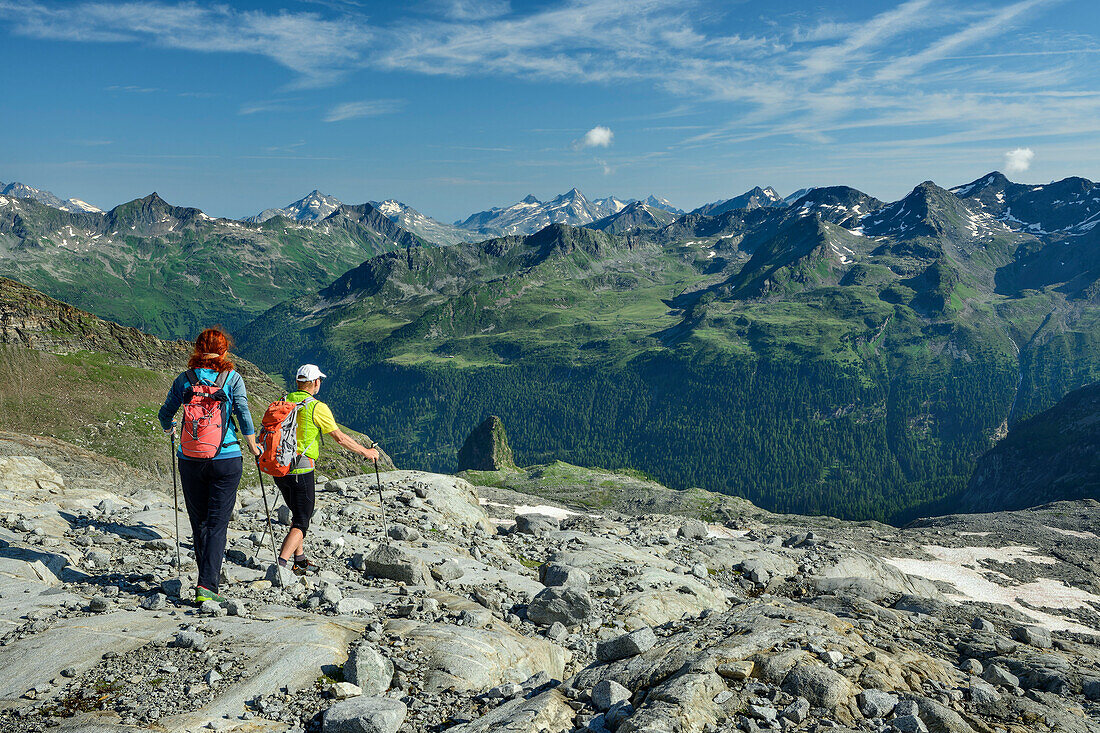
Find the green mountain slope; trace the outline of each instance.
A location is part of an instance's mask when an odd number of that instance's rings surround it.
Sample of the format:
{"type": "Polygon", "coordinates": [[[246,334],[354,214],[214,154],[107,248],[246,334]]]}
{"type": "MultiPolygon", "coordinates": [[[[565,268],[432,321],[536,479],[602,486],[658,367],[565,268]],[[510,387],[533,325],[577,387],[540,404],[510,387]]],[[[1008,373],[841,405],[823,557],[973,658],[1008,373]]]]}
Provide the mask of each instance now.
{"type": "Polygon", "coordinates": [[[1022,261],[1048,263],[1068,246],[1091,247],[1091,231],[1038,233],[964,196],[925,183],[889,206],[850,188],[815,189],[789,206],[688,215],[660,229],[619,235],[555,225],[529,237],[510,237],[440,250],[415,248],[374,258],[320,291],[269,311],[243,331],[242,348],[267,369],[285,373],[306,356],[327,366],[331,389],[355,426],[386,436],[400,462],[450,471],[465,435],[490,413],[504,419],[520,465],[565,460],[580,465],[635,468],[676,489],[695,486],[745,497],[766,509],[903,521],[964,488],[977,459],[1014,422],[1054,404],[1066,391],[1098,378],[1100,325],[1086,274],[1032,288],[1007,288],[1008,274],[1022,261]]]}
{"type": "Polygon", "coordinates": [[[1021,509],[1057,501],[1100,498],[1100,385],[1090,385],[1072,392],[1052,408],[1014,426],[1006,437],[980,459],[965,491],[946,508],[962,512],[984,512],[1021,509]]]}
{"type": "Polygon", "coordinates": [[[167,338],[191,337],[202,327],[219,323],[232,330],[286,298],[322,287],[366,258],[382,252],[423,243],[370,206],[341,207],[318,224],[301,223],[278,216],[256,225],[209,217],[196,209],[171,206],[154,193],[101,214],[61,212],[33,200],[0,197],[0,263],[8,276],[109,319],[167,338]]]}
{"type": "MultiPolygon", "coordinates": [[[[99,318],[8,279],[0,277],[0,384],[0,431],[55,437],[168,478],[170,468],[168,443],[155,416],[171,382],[185,367],[192,348],[184,341],[167,341],[99,318]]],[[[246,380],[253,417],[256,424],[269,403],[286,393],[282,384],[234,354],[236,367],[246,380]]],[[[331,446],[322,454],[322,470],[332,475],[349,475],[362,470],[331,446]]]]}

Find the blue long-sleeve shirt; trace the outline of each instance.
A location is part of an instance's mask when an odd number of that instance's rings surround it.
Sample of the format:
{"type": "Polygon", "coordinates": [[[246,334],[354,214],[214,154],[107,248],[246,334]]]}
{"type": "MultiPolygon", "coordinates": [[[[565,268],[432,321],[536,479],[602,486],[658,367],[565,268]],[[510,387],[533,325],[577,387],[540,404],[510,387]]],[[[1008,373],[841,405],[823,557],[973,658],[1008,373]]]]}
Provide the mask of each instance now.
{"type": "MultiPolygon", "coordinates": [[[[238,372],[230,371],[223,389],[229,399],[228,404],[239,425],[242,435],[254,435],[255,431],[248,404],[244,380],[238,372]]],[[[159,421],[163,429],[168,430],[173,426],[173,421],[183,402],[186,389],[190,384],[185,373],[181,373],[174,381],[168,392],[166,399],[158,414],[159,421]]],[[[223,416],[229,423],[224,444],[214,460],[239,457],[242,455],[233,423],[228,419],[229,415],[223,416]]],[[[212,385],[216,382],[218,373],[210,369],[197,369],[196,373],[202,382],[212,385]]],[[[189,460],[182,452],[182,447],[178,454],[181,459],[189,460]]]]}

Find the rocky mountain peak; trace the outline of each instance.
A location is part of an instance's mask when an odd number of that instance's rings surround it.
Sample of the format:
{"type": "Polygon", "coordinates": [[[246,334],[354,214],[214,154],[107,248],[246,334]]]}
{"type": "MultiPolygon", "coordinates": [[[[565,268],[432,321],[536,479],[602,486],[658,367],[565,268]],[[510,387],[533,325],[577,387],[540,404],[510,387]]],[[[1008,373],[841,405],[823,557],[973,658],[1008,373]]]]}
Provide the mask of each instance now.
{"type": "Polygon", "coordinates": [[[277,216],[282,216],[296,221],[307,222],[316,222],[324,219],[337,210],[343,204],[340,200],[314,189],[304,197],[281,208],[266,209],[258,215],[246,218],[245,221],[252,223],[261,223],[277,216]]]}
{"type": "Polygon", "coordinates": [[[0,182],[0,194],[11,198],[32,199],[56,209],[72,213],[102,213],[100,209],[83,201],[73,198],[66,200],[62,200],[51,192],[35,188],[19,182],[15,182],[6,185],[0,182]]]}
{"type": "Polygon", "coordinates": [[[1036,235],[1063,232],[1079,235],[1091,231],[1100,221],[1100,185],[1081,177],[1070,177],[1043,185],[1026,185],[1012,182],[997,171],[982,178],[951,190],[953,194],[1012,228],[1036,235]]]}
{"type": "Polygon", "coordinates": [[[650,194],[644,201],[645,204],[654,208],[661,209],[677,215],[682,215],[686,212],[676,207],[666,198],[660,198],[650,194]]]}
{"type": "Polygon", "coordinates": [[[714,202],[695,209],[692,213],[696,213],[709,216],[717,216],[730,211],[742,209],[749,210],[774,206],[781,203],[782,199],[772,187],[763,188],[756,186],[740,195],[733,198],[714,202]]]}
{"type": "Polygon", "coordinates": [[[999,171],[992,171],[992,172],[973,181],[965,185],[952,188],[951,192],[958,196],[962,197],[975,196],[986,190],[998,191],[1004,191],[1008,186],[1013,185],[1011,181],[999,171]]]}
{"type": "Polygon", "coordinates": [[[865,220],[868,231],[873,234],[905,237],[924,236],[937,236],[952,232],[961,232],[970,224],[976,226],[972,220],[974,215],[956,196],[941,188],[931,181],[925,181],[914,188],[906,197],[866,216],[865,220]]]}
{"type": "Polygon", "coordinates": [[[472,431],[458,453],[458,470],[497,471],[516,467],[512,450],[509,444],[503,423],[498,416],[491,415],[472,431]]]}

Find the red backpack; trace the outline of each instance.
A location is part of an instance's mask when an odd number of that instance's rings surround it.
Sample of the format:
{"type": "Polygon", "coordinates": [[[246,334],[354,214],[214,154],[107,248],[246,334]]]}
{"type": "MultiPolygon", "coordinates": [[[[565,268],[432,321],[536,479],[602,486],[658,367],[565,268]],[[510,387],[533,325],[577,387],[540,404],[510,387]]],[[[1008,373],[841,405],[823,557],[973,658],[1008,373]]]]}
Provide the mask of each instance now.
{"type": "Polygon", "coordinates": [[[283,399],[270,404],[262,419],[258,440],[262,452],[257,460],[260,470],[269,475],[277,477],[285,476],[298,465],[300,457],[297,451],[297,435],[298,417],[300,410],[316,399],[311,396],[299,402],[294,402],[283,399]]]}
{"type": "Polygon", "coordinates": [[[181,444],[181,451],[185,457],[200,459],[210,459],[215,457],[223,447],[229,424],[227,404],[228,398],[224,388],[229,372],[219,372],[215,384],[211,385],[202,382],[194,369],[189,369],[185,374],[189,384],[184,393],[181,444]]]}

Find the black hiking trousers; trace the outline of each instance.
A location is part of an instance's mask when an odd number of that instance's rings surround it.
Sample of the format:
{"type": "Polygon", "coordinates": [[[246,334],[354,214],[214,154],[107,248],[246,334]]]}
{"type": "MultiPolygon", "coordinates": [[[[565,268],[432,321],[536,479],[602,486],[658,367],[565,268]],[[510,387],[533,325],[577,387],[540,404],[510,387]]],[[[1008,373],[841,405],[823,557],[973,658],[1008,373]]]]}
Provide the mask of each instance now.
{"type": "Polygon", "coordinates": [[[227,540],[227,530],[236,501],[237,491],[243,472],[243,457],[235,456],[230,458],[203,460],[179,458],[179,471],[187,512],[191,523],[193,543],[198,569],[198,585],[214,592],[218,591],[220,576],[227,540]]]}
{"type": "Polygon", "coordinates": [[[301,474],[290,474],[280,477],[274,477],[274,482],[279,489],[292,514],[291,528],[296,528],[300,530],[304,537],[308,531],[311,519],[314,512],[316,503],[315,472],[311,471],[301,474]]]}

